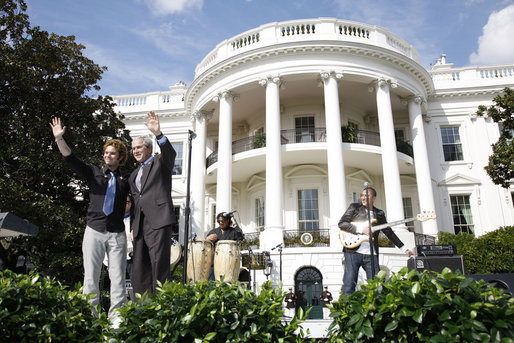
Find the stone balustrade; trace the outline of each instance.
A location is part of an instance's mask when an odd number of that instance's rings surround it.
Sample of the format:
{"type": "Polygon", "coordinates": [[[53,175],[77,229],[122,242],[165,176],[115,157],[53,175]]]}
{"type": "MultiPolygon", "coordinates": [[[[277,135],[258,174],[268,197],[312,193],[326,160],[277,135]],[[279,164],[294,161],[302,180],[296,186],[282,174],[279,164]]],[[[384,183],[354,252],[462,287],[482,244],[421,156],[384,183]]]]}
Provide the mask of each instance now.
{"type": "Polygon", "coordinates": [[[457,88],[468,87],[476,85],[484,85],[484,82],[489,82],[492,84],[497,84],[501,79],[505,84],[514,82],[514,65],[504,65],[506,66],[483,67],[444,68],[429,71],[436,87],[437,88],[457,88]]]}
{"type": "Polygon", "coordinates": [[[200,63],[195,70],[195,78],[203,73],[213,66],[234,56],[265,47],[276,46],[297,41],[300,42],[333,41],[338,44],[345,41],[354,43],[358,42],[391,50],[406,56],[420,63],[416,50],[404,40],[380,27],[349,21],[332,18],[297,20],[269,23],[248,31],[219,43],[200,63]]]}

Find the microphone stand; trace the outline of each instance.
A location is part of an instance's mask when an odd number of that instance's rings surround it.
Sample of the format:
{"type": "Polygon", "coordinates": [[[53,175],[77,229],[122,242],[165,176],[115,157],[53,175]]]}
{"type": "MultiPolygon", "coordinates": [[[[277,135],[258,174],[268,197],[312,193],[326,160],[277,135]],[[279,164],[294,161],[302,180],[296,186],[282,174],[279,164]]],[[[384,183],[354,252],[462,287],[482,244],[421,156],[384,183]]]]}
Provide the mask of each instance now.
{"type": "Polygon", "coordinates": [[[188,143],[188,158],[187,181],[186,199],[185,212],[185,216],[184,239],[184,250],[183,273],[183,283],[185,284],[187,281],[187,270],[188,248],[189,231],[190,219],[190,184],[191,168],[192,146],[192,141],[197,135],[191,130],[189,130],[188,143]]]}
{"type": "MultiPolygon", "coordinates": [[[[248,279],[250,290],[251,288],[255,293],[255,289],[252,289],[251,280],[252,278],[251,274],[252,268],[252,258],[253,252],[251,247],[248,241],[247,242],[246,240],[249,257],[248,271],[249,273],[249,281],[248,279]]],[[[254,287],[255,285],[255,280],[253,280],[254,282],[254,287]]],[[[255,272],[253,273],[255,274],[255,272]]],[[[254,276],[255,279],[255,275],[254,276]]]]}
{"type": "Polygon", "coordinates": [[[366,194],[367,210],[368,208],[367,215],[368,222],[369,236],[370,250],[371,266],[372,272],[371,270],[372,279],[374,279],[375,275],[375,268],[374,251],[373,234],[371,228],[371,213],[372,209],[370,209],[369,194],[369,186],[367,182],[365,185],[366,194]]]}

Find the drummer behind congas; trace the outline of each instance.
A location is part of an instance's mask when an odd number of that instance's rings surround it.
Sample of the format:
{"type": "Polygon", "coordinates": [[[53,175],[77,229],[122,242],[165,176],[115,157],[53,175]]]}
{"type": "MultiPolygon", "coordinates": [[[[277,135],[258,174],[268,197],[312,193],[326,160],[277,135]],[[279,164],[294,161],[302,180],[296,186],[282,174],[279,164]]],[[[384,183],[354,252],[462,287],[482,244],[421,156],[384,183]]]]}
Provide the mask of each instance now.
{"type": "MultiPolygon", "coordinates": [[[[206,239],[211,241],[215,244],[220,240],[230,240],[241,241],[244,239],[244,235],[241,229],[238,225],[231,213],[221,212],[217,215],[217,222],[219,226],[209,231],[207,235],[206,239]]],[[[214,280],[214,262],[209,273],[208,281],[214,280]]]]}
{"type": "Polygon", "coordinates": [[[207,235],[206,239],[212,241],[214,244],[220,240],[233,240],[240,241],[244,239],[243,233],[241,229],[238,225],[231,213],[222,212],[217,215],[217,219],[218,227],[209,231],[207,235]]]}

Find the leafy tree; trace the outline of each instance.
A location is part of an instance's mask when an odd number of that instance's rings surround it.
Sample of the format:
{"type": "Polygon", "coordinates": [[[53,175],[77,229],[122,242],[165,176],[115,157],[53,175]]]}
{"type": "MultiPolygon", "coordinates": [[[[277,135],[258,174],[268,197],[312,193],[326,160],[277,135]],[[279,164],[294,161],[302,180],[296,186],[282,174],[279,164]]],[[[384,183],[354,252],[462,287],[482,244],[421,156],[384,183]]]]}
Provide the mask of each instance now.
{"type": "Polygon", "coordinates": [[[101,91],[97,83],[106,67],[101,67],[82,55],[83,45],[76,43],[74,36],[61,36],[30,26],[25,0],[8,0],[0,2],[0,114],[2,146],[0,158],[0,208],[2,212],[10,212],[40,227],[38,237],[13,239],[0,245],[0,254],[5,266],[13,270],[19,255],[28,255],[41,273],[54,276],[67,284],[82,280],[81,242],[88,201],[87,186],[83,179],[78,179],[64,164],[53,139],[49,123],[53,116],[61,117],[66,128],[65,138],[77,155],[89,163],[102,164],[102,146],[106,139],[117,137],[129,144],[130,137],[122,121],[123,117],[114,111],[111,97],[90,96],[101,91]]]}
{"type": "Polygon", "coordinates": [[[493,119],[497,123],[501,123],[501,134],[498,142],[492,145],[493,149],[493,153],[489,158],[489,163],[485,168],[488,174],[494,183],[508,189],[510,184],[510,180],[514,179],[514,146],[512,143],[512,133],[514,130],[514,91],[510,88],[504,88],[503,94],[497,95],[493,100],[494,104],[488,108],[482,104],[478,108],[477,115],[481,116],[485,114],[493,119]]]}

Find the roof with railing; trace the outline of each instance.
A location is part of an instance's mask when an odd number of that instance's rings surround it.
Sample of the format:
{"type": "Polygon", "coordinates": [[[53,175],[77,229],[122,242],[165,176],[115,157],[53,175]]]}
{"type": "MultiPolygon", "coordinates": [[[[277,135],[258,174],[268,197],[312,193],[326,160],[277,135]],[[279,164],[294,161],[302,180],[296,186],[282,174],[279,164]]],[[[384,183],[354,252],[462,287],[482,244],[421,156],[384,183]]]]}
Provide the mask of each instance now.
{"type": "Polygon", "coordinates": [[[320,42],[335,41],[364,44],[370,46],[375,46],[398,53],[420,63],[416,49],[404,40],[381,27],[345,20],[341,20],[334,18],[317,18],[268,23],[235,36],[220,43],[197,65],[195,72],[195,78],[220,62],[242,53],[284,43],[314,41],[320,42]]]}

